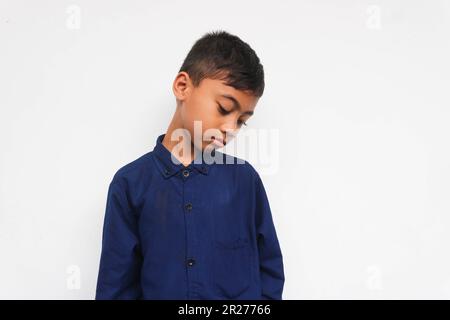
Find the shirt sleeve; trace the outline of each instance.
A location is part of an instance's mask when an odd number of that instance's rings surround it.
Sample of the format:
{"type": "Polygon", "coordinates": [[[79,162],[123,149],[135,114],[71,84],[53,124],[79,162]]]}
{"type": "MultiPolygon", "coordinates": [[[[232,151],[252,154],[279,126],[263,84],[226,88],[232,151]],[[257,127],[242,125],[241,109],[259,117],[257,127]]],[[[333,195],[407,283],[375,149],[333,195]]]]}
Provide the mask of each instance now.
{"type": "Polygon", "coordinates": [[[142,262],[138,233],[137,220],[127,198],[125,190],[119,180],[113,179],[109,186],[103,227],[102,246],[96,292],[96,300],[129,299],[139,299],[141,293],[139,273],[142,262]]]}
{"type": "Polygon", "coordinates": [[[260,177],[257,173],[256,184],[256,224],[258,249],[259,253],[260,274],[262,290],[262,299],[270,299],[281,300],[285,279],[284,274],[283,259],[277,235],[273,221],[270,207],[265,189],[260,177]]]}

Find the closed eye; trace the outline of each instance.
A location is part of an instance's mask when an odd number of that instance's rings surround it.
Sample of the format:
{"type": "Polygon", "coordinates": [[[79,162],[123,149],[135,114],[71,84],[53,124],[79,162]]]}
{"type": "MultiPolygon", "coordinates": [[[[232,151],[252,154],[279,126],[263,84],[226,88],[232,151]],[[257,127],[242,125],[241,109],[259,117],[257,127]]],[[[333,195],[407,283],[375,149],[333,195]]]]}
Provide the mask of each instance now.
{"type": "Polygon", "coordinates": [[[247,123],[245,121],[239,120],[238,119],[238,123],[239,125],[243,125],[247,126],[247,123]]]}
{"type": "MultiPolygon", "coordinates": [[[[232,112],[227,110],[219,104],[218,105],[218,111],[223,115],[227,115],[232,112]]],[[[245,125],[246,127],[247,125],[247,123],[246,122],[242,120],[239,120],[237,121],[239,126],[245,125]]]]}
{"type": "Polygon", "coordinates": [[[219,111],[220,113],[224,115],[226,115],[230,113],[230,111],[229,111],[224,108],[219,104],[218,103],[219,111]]]}

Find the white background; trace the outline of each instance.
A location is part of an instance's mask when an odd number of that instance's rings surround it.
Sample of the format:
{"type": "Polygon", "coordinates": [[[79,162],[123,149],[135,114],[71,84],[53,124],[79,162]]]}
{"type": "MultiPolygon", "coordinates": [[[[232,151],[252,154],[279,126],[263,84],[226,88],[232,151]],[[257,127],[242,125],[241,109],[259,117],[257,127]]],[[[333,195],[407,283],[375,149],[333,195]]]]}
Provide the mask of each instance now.
{"type": "Polygon", "coordinates": [[[253,47],[264,65],[266,74],[266,90],[249,122],[249,129],[273,130],[280,135],[275,148],[271,147],[272,163],[277,170],[266,171],[261,161],[252,162],[260,172],[268,194],[284,257],[286,278],[284,299],[450,298],[449,216],[450,170],[449,136],[450,104],[450,1],[399,1],[241,1],[9,1],[0,1],[0,299],[90,299],[94,297],[99,261],[102,225],[108,184],[118,168],[153,149],[157,136],[165,132],[175,107],[171,86],[182,61],[195,41],[208,31],[222,29],[237,35],[253,47]]]}

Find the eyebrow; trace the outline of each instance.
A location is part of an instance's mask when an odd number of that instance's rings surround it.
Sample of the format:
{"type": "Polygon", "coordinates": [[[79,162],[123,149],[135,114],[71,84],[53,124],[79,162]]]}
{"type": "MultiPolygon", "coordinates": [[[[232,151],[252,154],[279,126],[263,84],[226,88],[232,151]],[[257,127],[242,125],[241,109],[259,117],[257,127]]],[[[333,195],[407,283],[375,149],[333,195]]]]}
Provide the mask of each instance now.
{"type": "MultiPolygon", "coordinates": [[[[237,99],[230,95],[226,94],[222,94],[221,96],[226,98],[232,101],[235,109],[241,110],[242,108],[239,102],[237,99]]],[[[243,114],[253,115],[254,112],[252,111],[247,111],[243,114]]]]}

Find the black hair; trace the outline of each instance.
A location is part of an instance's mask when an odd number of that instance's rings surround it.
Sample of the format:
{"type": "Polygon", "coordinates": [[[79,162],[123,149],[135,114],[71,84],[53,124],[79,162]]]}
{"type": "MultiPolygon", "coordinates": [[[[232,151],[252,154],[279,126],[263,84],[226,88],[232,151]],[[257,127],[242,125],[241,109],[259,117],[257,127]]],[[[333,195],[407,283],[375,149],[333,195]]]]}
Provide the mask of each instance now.
{"type": "Polygon", "coordinates": [[[223,80],[228,85],[239,90],[250,91],[255,97],[262,97],[264,90],[264,71],[263,66],[255,52],[249,45],[238,37],[225,31],[214,31],[207,33],[195,42],[185,59],[179,71],[183,71],[188,73],[193,82],[194,86],[198,86],[202,80],[206,78],[223,80]]]}

